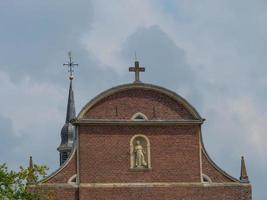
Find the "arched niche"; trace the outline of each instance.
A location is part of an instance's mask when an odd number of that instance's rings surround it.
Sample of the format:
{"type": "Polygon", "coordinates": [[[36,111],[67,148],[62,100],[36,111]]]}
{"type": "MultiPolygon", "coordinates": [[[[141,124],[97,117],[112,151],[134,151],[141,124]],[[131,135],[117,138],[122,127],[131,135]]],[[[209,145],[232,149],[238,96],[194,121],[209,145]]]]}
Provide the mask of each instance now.
{"type": "Polygon", "coordinates": [[[130,141],[130,168],[133,169],[141,170],[144,169],[151,169],[151,159],[150,142],[148,138],[144,135],[140,134],[133,136],[130,141]]]}

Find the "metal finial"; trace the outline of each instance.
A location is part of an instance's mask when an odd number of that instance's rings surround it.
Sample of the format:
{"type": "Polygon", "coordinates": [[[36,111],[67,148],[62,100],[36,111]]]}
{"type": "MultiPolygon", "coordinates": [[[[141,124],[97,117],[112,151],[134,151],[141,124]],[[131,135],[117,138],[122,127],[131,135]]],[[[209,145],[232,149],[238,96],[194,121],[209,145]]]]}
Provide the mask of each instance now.
{"type": "Polygon", "coordinates": [[[75,77],[73,76],[74,70],[74,66],[78,66],[78,64],[73,62],[72,59],[72,55],[71,51],[68,52],[69,60],[68,62],[63,64],[63,66],[68,66],[68,72],[70,73],[69,78],[71,80],[75,77]]]}
{"type": "Polygon", "coordinates": [[[137,57],[136,50],[134,54],[135,58],[135,61],[137,61],[137,57]]]}

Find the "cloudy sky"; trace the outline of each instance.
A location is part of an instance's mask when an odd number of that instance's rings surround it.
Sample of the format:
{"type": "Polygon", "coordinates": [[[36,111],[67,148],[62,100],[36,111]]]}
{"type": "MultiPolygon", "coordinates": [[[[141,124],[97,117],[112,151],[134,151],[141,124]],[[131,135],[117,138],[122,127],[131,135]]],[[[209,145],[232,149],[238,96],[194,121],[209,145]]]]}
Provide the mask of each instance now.
{"type": "Polygon", "coordinates": [[[74,82],[76,108],[78,112],[85,103],[101,91],[116,85],[133,81],[133,74],[128,73],[128,67],[133,65],[135,51],[141,64],[146,67],[146,73],[141,75],[142,81],[163,86],[173,90],[184,97],[195,106],[203,118],[207,119],[203,127],[204,143],[210,155],[217,164],[235,177],[239,177],[240,169],[240,156],[245,155],[249,177],[253,186],[254,199],[262,200],[267,198],[266,188],[267,174],[267,136],[266,132],[267,118],[267,11],[267,0],[204,0],[200,1],[188,0],[109,0],[68,0],[60,1],[48,0],[44,1],[28,0],[21,1],[11,0],[0,0],[0,137],[0,163],[6,162],[12,168],[27,164],[28,157],[32,155],[36,163],[48,165],[53,172],[58,166],[58,153],[56,149],[60,142],[60,130],[64,123],[68,88],[67,70],[61,65],[67,60],[67,51],[72,50],[75,61],[79,63],[74,82]]]}

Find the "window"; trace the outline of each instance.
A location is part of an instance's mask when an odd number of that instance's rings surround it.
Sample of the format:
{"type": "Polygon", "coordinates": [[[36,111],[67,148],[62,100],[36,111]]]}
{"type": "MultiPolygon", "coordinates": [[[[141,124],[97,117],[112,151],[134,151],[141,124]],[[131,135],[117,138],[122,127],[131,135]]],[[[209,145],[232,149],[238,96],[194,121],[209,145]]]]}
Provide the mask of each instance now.
{"type": "Polygon", "coordinates": [[[61,164],[62,164],[68,159],[69,153],[67,152],[62,152],[61,157],[61,164]]]}
{"type": "Polygon", "coordinates": [[[202,181],[205,183],[211,183],[212,182],[209,176],[205,175],[206,174],[202,174],[202,181]]]}
{"type": "Polygon", "coordinates": [[[148,120],[148,119],[143,113],[139,112],[135,114],[134,114],[131,119],[134,120],[148,120]]]}
{"type": "Polygon", "coordinates": [[[132,137],[130,143],[130,168],[133,169],[141,170],[144,169],[150,169],[151,167],[151,162],[150,147],[150,143],[148,138],[144,135],[139,134],[132,137]]]}

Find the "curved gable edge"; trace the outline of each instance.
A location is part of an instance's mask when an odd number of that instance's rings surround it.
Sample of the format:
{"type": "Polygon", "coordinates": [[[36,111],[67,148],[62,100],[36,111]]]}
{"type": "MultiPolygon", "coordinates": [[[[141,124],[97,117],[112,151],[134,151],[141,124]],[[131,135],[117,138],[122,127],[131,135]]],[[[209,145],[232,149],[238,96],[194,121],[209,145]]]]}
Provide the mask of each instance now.
{"type": "MultiPolygon", "coordinates": [[[[61,167],[59,168],[55,171],[51,173],[48,177],[46,177],[38,182],[37,184],[44,184],[56,177],[62,170],[66,169],[66,167],[70,164],[71,160],[72,162],[74,158],[75,160],[76,152],[77,154],[77,149],[76,145],[75,145],[70,155],[63,165],[59,166],[61,167]]],[[[75,165],[76,163],[76,162],[74,159],[75,165]]]]}
{"type": "MultiPolygon", "coordinates": [[[[202,146],[201,150],[204,155],[208,161],[211,166],[218,172],[227,178],[234,182],[241,183],[243,183],[237,179],[229,174],[223,170],[212,160],[207,151],[205,148],[203,141],[202,134],[201,132],[201,138],[200,136],[201,144],[201,148],[202,146]]],[[[202,159],[203,161],[203,158],[202,159]]]]}
{"type": "Polygon", "coordinates": [[[132,84],[126,84],[113,87],[101,93],[94,98],[85,105],[81,110],[77,117],[78,120],[83,118],[84,115],[98,102],[106,97],[107,97],[117,92],[123,91],[125,90],[134,88],[147,89],[153,90],[164,94],[168,96],[178,102],[182,104],[189,112],[195,119],[203,120],[202,118],[195,108],[186,100],[182,97],[176,93],[172,91],[162,87],[150,84],[139,83],[136,83],[132,84]]]}

